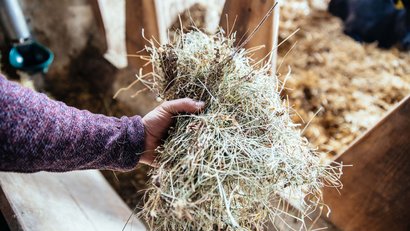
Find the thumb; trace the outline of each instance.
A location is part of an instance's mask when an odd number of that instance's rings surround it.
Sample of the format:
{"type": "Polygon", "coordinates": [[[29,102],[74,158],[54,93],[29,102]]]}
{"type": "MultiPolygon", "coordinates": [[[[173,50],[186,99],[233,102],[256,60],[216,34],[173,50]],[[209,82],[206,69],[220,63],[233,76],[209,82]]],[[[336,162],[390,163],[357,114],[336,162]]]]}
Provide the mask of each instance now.
{"type": "Polygon", "coordinates": [[[203,109],[205,105],[205,103],[201,101],[196,101],[192,99],[188,98],[184,98],[182,99],[178,99],[165,102],[161,105],[162,109],[167,112],[171,114],[176,114],[184,112],[189,113],[194,113],[199,111],[203,109]]]}

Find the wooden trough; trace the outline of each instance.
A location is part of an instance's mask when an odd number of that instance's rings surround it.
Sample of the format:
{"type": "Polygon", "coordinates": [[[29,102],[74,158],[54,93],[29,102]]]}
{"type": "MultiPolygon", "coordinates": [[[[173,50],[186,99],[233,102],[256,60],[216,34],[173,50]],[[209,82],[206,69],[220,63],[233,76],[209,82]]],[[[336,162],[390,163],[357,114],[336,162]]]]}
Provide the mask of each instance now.
{"type": "MultiPolygon", "coordinates": [[[[325,189],[323,197],[332,210],[330,218],[323,217],[317,222],[316,227],[328,226],[330,230],[410,230],[409,212],[410,190],[410,97],[407,97],[390,112],[378,123],[343,153],[336,160],[352,167],[346,167],[342,179],[344,186],[340,194],[334,189],[325,189]]],[[[138,231],[146,229],[142,222],[132,216],[132,212],[97,170],[62,173],[49,173],[43,172],[32,174],[0,173],[0,208],[11,230],[39,230],[43,231],[52,230],[70,231],[75,230],[131,230],[138,231]]],[[[156,10],[166,8],[165,1],[142,0],[134,1],[127,0],[126,5],[126,25],[125,40],[127,53],[134,53],[144,48],[144,41],[141,36],[141,29],[144,28],[145,37],[164,38],[160,35],[165,33],[164,20],[156,10]]],[[[239,15],[234,30],[238,30],[238,37],[246,36],[258,23],[265,12],[273,5],[275,1],[226,0],[222,15],[239,15]]],[[[276,45],[279,9],[277,7],[274,13],[258,32],[255,37],[247,46],[251,47],[262,44],[268,45],[255,58],[262,58],[276,45]]],[[[106,36],[106,48],[115,52],[118,41],[110,26],[108,12],[111,1],[91,0],[95,15],[98,20],[101,34],[106,36]]],[[[128,57],[128,66],[141,67],[145,61],[128,57]]],[[[226,18],[222,17],[219,25],[226,28],[226,18]]],[[[232,25],[232,16],[227,24],[232,25]]],[[[275,55],[271,62],[275,63],[275,55]]]]}
{"type": "Polygon", "coordinates": [[[353,167],[346,167],[341,180],[344,186],[340,193],[331,188],[325,188],[324,193],[324,200],[333,211],[329,218],[324,218],[333,224],[339,230],[410,230],[410,111],[410,95],[404,99],[373,127],[366,133],[360,137],[335,160],[353,167]]]}

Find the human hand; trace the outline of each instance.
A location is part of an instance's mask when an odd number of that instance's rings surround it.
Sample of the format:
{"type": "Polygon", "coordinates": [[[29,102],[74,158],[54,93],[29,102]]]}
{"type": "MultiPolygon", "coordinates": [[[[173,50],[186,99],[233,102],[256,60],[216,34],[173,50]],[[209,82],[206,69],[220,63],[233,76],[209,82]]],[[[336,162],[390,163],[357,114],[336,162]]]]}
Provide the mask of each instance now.
{"type": "Polygon", "coordinates": [[[142,154],[139,162],[142,163],[153,166],[155,158],[155,149],[160,145],[162,140],[166,134],[173,121],[173,117],[179,113],[195,113],[203,109],[204,105],[204,102],[199,102],[189,98],[184,98],[175,100],[167,101],[163,103],[150,112],[142,118],[142,122],[144,126],[145,132],[145,144],[144,153],[142,154]]]}

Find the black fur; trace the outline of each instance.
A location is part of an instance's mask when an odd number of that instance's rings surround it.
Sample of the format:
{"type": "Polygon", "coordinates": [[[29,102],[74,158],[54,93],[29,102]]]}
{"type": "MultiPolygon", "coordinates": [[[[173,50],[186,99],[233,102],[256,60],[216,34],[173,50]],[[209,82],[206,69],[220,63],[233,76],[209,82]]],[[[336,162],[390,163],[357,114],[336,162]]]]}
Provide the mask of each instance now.
{"type": "Polygon", "coordinates": [[[395,8],[392,0],[331,0],[328,8],[329,12],[336,16],[341,18],[344,22],[344,32],[354,39],[360,42],[365,42],[369,43],[378,41],[379,47],[385,48],[389,48],[394,45],[399,44],[402,49],[409,50],[410,48],[410,0],[402,0],[407,9],[399,10],[395,8]]]}

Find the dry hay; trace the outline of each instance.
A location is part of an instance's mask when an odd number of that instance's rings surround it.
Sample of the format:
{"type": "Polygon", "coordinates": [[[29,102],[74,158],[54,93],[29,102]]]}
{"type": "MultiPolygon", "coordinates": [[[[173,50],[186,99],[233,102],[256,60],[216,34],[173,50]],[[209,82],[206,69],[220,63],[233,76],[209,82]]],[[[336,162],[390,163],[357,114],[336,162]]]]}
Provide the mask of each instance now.
{"type": "Polygon", "coordinates": [[[312,143],[319,147],[321,151],[337,154],[344,150],[352,141],[366,130],[374,125],[386,112],[393,105],[410,93],[410,52],[400,52],[395,48],[388,50],[379,49],[375,44],[360,44],[343,34],[341,21],[326,12],[326,0],[307,1],[303,0],[287,0],[281,7],[280,38],[285,38],[299,28],[298,32],[286,42],[285,46],[279,47],[279,64],[284,60],[281,66],[280,73],[287,73],[289,65],[293,71],[287,83],[288,90],[286,92],[292,105],[299,115],[292,118],[297,122],[301,123],[306,122],[314,118],[306,129],[305,134],[312,143]],[[285,55],[295,43],[295,45],[289,54],[285,55]],[[319,113],[315,114],[321,107],[322,109],[319,113]]]}
{"type": "Polygon", "coordinates": [[[279,97],[283,87],[275,76],[269,75],[270,65],[254,62],[247,55],[251,51],[232,47],[236,35],[226,38],[222,32],[210,36],[198,31],[177,35],[174,42],[157,48],[153,46],[146,49],[150,52],[154,71],[154,82],[139,78],[144,82],[162,98],[168,100],[185,97],[206,101],[206,110],[196,115],[178,115],[175,126],[162,146],[158,148],[157,162],[159,167],[152,172],[152,185],[147,189],[145,203],[139,215],[145,219],[152,230],[263,230],[268,222],[287,215],[287,206],[279,194],[288,198],[302,194],[307,195],[306,200],[300,199],[299,203],[304,204],[304,211],[295,219],[300,219],[318,205],[322,205],[321,187],[327,186],[339,186],[340,168],[324,164],[297,127],[291,120],[287,103],[279,97]]]}
{"type": "MultiPolygon", "coordinates": [[[[304,135],[321,151],[329,152],[333,154],[340,152],[367,128],[372,126],[391,106],[410,92],[410,54],[399,52],[395,49],[385,50],[378,49],[374,44],[364,45],[359,44],[343,34],[340,20],[326,13],[324,7],[320,8],[310,4],[305,0],[287,0],[281,7],[280,37],[284,39],[300,27],[299,31],[279,48],[279,64],[295,42],[298,42],[287,56],[282,65],[281,73],[287,73],[289,65],[292,69],[291,77],[288,81],[286,91],[294,111],[301,116],[304,121],[308,121],[314,117],[309,126],[306,127],[304,135]],[[315,117],[313,116],[319,108],[323,108],[315,117]],[[360,94],[366,97],[359,98],[360,94]]],[[[121,188],[116,187],[116,189],[131,208],[134,208],[140,196],[135,191],[146,187],[144,183],[136,183],[139,179],[120,179],[121,184],[126,181],[121,188]]],[[[183,25],[191,25],[192,20],[200,29],[204,24],[196,21],[204,17],[190,10],[181,16],[183,25]],[[195,19],[184,22],[190,16],[195,19]]],[[[294,114],[293,121],[303,124],[300,117],[294,114]]],[[[176,28],[180,28],[178,18],[174,24],[176,28]]],[[[321,0],[317,2],[327,2],[321,0]]]]}

